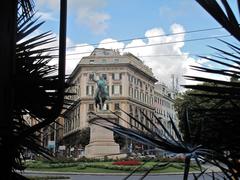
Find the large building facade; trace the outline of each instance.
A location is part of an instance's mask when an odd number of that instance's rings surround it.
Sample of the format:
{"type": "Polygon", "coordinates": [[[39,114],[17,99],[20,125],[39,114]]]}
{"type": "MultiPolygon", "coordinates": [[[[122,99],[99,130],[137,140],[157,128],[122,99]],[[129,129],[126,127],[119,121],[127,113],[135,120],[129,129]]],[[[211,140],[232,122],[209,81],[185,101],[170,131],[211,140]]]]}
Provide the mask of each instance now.
{"type": "MultiPolygon", "coordinates": [[[[70,137],[79,130],[88,126],[88,112],[96,110],[94,104],[94,96],[96,88],[96,83],[91,79],[98,79],[100,75],[106,79],[110,99],[106,102],[108,110],[115,111],[121,109],[129,113],[138,118],[142,118],[143,123],[145,118],[140,113],[141,110],[151,117],[154,112],[154,85],[157,81],[154,77],[150,68],[143,64],[143,62],[132,54],[128,53],[122,55],[117,51],[105,49],[95,49],[90,56],[82,58],[78,65],[73,72],[70,78],[69,82],[75,85],[69,91],[76,94],[73,99],[79,101],[74,105],[72,106],[70,110],[65,112],[64,134],[64,138],[70,137]]],[[[125,126],[139,126],[136,122],[131,119],[124,113],[120,113],[120,116],[130,123],[128,124],[123,121],[119,121],[125,126]]]]}
{"type": "MultiPolygon", "coordinates": [[[[81,60],[69,78],[69,83],[74,85],[68,91],[76,94],[70,98],[75,101],[64,114],[65,117],[64,122],[64,132],[63,136],[67,146],[71,149],[75,148],[79,149],[80,148],[78,143],[77,136],[80,130],[88,126],[88,113],[96,110],[94,103],[94,97],[97,86],[93,79],[97,80],[100,76],[104,77],[106,81],[110,99],[106,101],[106,109],[113,111],[117,111],[120,109],[127,112],[138,119],[140,119],[142,123],[151,128],[151,124],[147,122],[141,112],[142,111],[149,117],[153,117],[153,115],[156,111],[156,99],[159,95],[155,90],[155,84],[157,80],[154,76],[152,70],[139,59],[130,53],[121,54],[117,51],[108,49],[97,48],[90,54],[92,55],[82,58],[81,60]]],[[[142,128],[140,125],[127,115],[119,111],[120,117],[128,122],[119,121],[124,127],[132,127],[134,126],[140,129],[142,128]]]]}

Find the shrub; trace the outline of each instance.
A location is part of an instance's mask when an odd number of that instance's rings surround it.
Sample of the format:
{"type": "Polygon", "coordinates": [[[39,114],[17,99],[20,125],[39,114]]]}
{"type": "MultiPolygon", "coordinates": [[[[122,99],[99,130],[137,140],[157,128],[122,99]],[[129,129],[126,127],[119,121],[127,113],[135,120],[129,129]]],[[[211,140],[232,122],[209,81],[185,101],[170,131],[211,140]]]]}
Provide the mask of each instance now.
{"type": "Polygon", "coordinates": [[[86,168],[87,166],[84,164],[80,164],[77,166],[77,170],[81,170],[86,168]]]}
{"type": "Polygon", "coordinates": [[[134,166],[141,165],[141,162],[137,160],[128,160],[126,161],[118,161],[111,163],[114,165],[129,166],[134,166]]]}
{"type": "Polygon", "coordinates": [[[78,163],[53,163],[48,165],[50,166],[48,167],[53,168],[58,168],[69,167],[73,167],[78,166],[78,163]]]}

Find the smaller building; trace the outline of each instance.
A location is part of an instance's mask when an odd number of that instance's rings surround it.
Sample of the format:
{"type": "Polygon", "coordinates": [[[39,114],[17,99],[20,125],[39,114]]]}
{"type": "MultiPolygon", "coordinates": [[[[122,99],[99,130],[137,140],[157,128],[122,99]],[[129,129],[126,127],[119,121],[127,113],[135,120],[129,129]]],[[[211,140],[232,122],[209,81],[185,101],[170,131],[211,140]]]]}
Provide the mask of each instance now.
{"type": "MultiPolygon", "coordinates": [[[[177,115],[174,106],[176,91],[172,90],[165,85],[163,84],[155,84],[154,98],[155,114],[161,121],[165,127],[169,130],[170,134],[172,134],[174,138],[175,136],[175,132],[174,134],[173,128],[171,124],[170,119],[171,118],[176,126],[177,128],[179,123],[178,120],[177,115]]],[[[160,125],[158,125],[160,129],[160,133],[161,132],[164,134],[162,135],[166,135],[160,125]]]]}
{"type": "Polygon", "coordinates": [[[63,140],[63,134],[64,118],[62,117],[58,117],[56,121],[56,123],[52,123],[48,126],[43,128],[42,139],[43,146],[49,149],[52,153],[56,154],[56,155],[60,153],[61,154],[63,153],[60,147],[60,150],[59,147],[63,145],[62,138],[63,140]]]}

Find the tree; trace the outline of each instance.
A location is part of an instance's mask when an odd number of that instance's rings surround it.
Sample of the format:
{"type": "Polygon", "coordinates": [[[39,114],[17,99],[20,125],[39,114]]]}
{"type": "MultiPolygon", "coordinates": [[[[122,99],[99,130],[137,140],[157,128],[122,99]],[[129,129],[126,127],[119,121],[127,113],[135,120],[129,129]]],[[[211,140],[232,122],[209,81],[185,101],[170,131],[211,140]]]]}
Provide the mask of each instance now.
{"type": "MultiPolygon", "coordinates": [[[[184,125],[185,114],[188,113],[189,124],[192,143],[205,145],[204,146],[215,150],[224,153],[224,151],[230,152],[230,154],[234,153],[239,152],[239,147],[237,142],[239,142],[240,138],[238,131],[239,125],[238,123],[230,122],[228,118],[222,119],[220,122],[216,115],[213,116],[212,114],[207,112],[213,110],[211,109],[216,108],[224,110],[231,107],[231,103],[227,102],[224,102],[220,100],[204,97],[195,96],[192,94],[201,94],[203,91],[195,90],[188,90],[177,98],[175,105],[178,115],[180,122],[179,124],[180,130],[183,134],[184,140],[188,142],[187,136],[184,125]]],[[[238,105],[240,105],[240,101],[236,102],[236,99],[235,102],[238,105]]],[[[207,84],[210,86],[215,86],[211,85],[207,84]]],[[[206,95],[206,93],[203,94],[206,95]]]]}
{"type": "Polygon", "coordinates": [[[88,127],[81,129],[79,133],[79,136],[77,137],[78,139],[77,144],[80,144],[83,148],[87,145],[89,144],[90,138],[90,128],[88,127]]]}

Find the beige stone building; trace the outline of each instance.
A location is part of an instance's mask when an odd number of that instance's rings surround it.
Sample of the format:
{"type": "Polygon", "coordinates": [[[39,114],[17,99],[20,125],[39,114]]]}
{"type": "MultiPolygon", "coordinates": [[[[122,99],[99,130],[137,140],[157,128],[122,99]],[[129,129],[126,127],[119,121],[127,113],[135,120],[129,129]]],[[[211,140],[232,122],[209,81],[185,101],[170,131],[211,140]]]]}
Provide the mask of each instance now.
{"type": "MultiPolygon", "coordinates": [[[[125,111],[142,120],[142,122],[146,124],[144,117],[140,113],[141,110],[149,116],[152,116],[154,112],[154,85],[157,81],[153,74],[152,70],[139,59],[130,53],[126,53],[122,55],[117,51],[107,49],[97,48],[90,54],[92,55],[82,58],[81,60],[71,75],[69,81],[71,83],[75,85],[69,89],[69,91],[77,94],[71,98],[78,101],[78,102],[71,106],[70,110],[65,112],[64,133],[64,140],[72,136],[81,129],[88,126],[88,112],[95,111],[94,99],[94,95],[96,88],[96,83],[91,78],[97,79],[102,75],[106,80],[110,98],[106,103],[109,110],[114,111],[118,111],[120,108],[125,111]]],[[[141,127],[125,114],[120,112],[121,117],[126,120],[132,125],[141,127]]],[[[118,121],[123,125],[128,127],[130,125],[122,121],[118,121]]]]}
{"type": "MultiPolygon", "coordinates": [[[[166,128],[168,129],[171,134],[175,137],[175,132],[174,134],[173,128],[170,121],[170,117],[171,117],[175,125],[178,127],[179,122],[178,121],[177,115],[174,106],[175,98],[176,94],[176,90],[173,90],[167,87],[166,85],[162,84],[155,84],[154,101],[155,110],[155,114],[159,119],[160,117],[161,121],[166,128]]],[[[160,131],[163,135],[166,135],[160,125],[158,124],[160,131]]]]}
{"type": "Polygon", "coordinates": [[[58,117],[55,122],[57,123],[52,123],[48,126],[44,127],[42,130],[42,140],[43,146],[47,148],[53,152],[54,153],[58,153],[59,151],[59,145],[60,147],[63,143],[62,142],[63,136],[64,118],[62,117],[58,117]]]}

